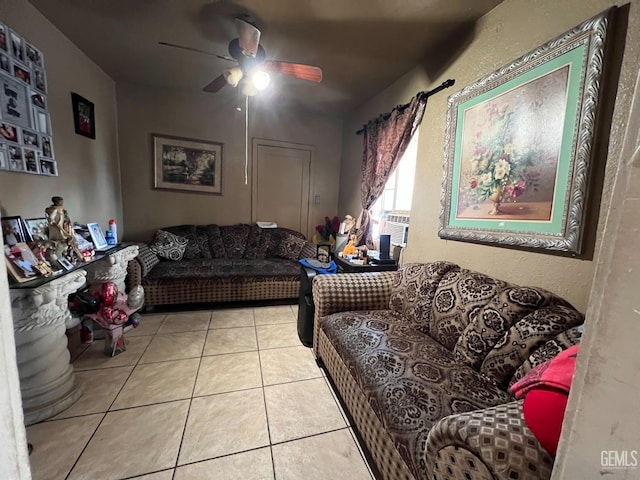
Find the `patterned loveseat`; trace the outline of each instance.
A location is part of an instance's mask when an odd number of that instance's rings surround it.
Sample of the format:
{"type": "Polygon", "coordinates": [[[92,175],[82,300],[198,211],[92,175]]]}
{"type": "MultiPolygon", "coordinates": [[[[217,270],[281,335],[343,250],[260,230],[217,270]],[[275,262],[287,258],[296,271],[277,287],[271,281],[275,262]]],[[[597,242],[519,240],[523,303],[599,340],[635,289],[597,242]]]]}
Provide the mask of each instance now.
{"type": "Polygon", "coordinates": [[[541,446],[523,421],[522,402],[515,399],[507,388],[532,368],[579,341],[584,317],[564,300],[545,290],[518,286],[443,261],[426,264],[407,264],[395,272],[322,275],[315,278],[313,288],[315,307],[314,353],[326,369],[358,431],[381,477],[385,479],[517,479],[522,480],[549,479],[554,460],[541,446]]]}
{"type": "Polygon", "coordinates": [[[139,255],[128,264],[127,289],[137,285],[143,285],[145,293],[145,306],[210,302],[221,302],[288,299],[297,298],[299,293],[300,267],[298,259],[315,256],[315,246],[300,233],[285,228],[261,229],[255,225],[240,224],[228,226],[208,225],[201,226],[191,225],[175,226],[161,229],[187,240],[182,258],[177,261],[162,259],[152,250],[149,243],[139,245],[139,255]]]}

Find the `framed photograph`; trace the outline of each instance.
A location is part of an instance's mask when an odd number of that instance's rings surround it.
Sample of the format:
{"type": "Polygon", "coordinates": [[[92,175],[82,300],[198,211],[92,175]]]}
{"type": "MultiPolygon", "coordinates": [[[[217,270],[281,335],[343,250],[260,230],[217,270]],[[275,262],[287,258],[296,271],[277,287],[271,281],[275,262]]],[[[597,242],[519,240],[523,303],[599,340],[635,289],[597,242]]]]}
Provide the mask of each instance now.
{"type": "Polygon", "coordinates": [[[12,145],[8,145],[9,162],[10,170],[17,171],[25,171],[25,167],[24,162],[22,150],[20,147],[12,145]]]}
{"type": "Polygon", "coordinates": [[[51,133],[50,129],[49,116],[47,112],[37,107],[33,107],[33,111],[34,123],[35,128],[39,133],[43,133],[48,135],[52,134],[51,133]]]}
{"type": "Polygon", "coordinates": [[[95,117],[94,104],[86,99],[75,93],[71,93],[75,133],[90,138],[95,139],[95,117]]]}
{"type": "Polygon", "coordinates": [[[31,73],[29,69],[24,65],[14,62],[13,65],[13,75],[18,79],[28,84],[31,84],[31,73]]]}
{"type": "Polygon", "coordinates": [[[155,188],[208,193],[222,195],[222,161],[223,147],[221,143],[185,138],[158,135],[154,134],[153,139],[154,164],[155,172],[155,188]]]}
{"type": "Polygon", "coordinates": [[[102,230],[98,223],[88,223],[87,226],[88,230],[89,230],[92,241],[96,250],[100,250],[107,249],[108,245],[102,230]]]}
{"type": "Polygon", "coordinates": [[[518,246],[580,253],[586,201],[589,168],[594,137],[596,115],[604,58],[604,46],[607,29],[607,12],[604,12],[449,97],[445,142],[445,159],[442,187],[439,237],[447,239],[518,246]]]}
{"type": "Polygon", "coordinates": [[[11,74],[11,63],[9,55],[0,51],[0,69],[5,72],[9,74],[11,74]]]}
{"type": "Polygon", "coordinates": [[[31,149],[25,148],[23,150],[23,156],[27,172],[32,173],[39,173],[38,163],[35,151],[31,149]]]}
{"type": "Polygon", "coordinates": [[[12,125],[5,123],[0,123],[0,140],[5,140],[11,142],[20,143],[19,133],[18,132],[18,128],[12,125]]]}
{"type": "Polygon", "coordinates": [[[56,162],[49,159],[40,158],[40,174],[45,175],[54,176],[58,175],[56,162]]]}
{"type": "Polygon", "coordinates": [[[8,42],[8,30],[6,26],[4,24],[0,23],[0,50],[8,53],[9,49],[8,42]]]}
{"type": "Polygon", "coordinates": [[[26,85],[14,78],[9,77],[5,75],[0,75],[0,114],[5,122],[7,121],[25,128],[31,128],[31,113],[29,105],[28,89],[26,85]]]}
{"type": "Polygon", "coordinates": [[[44,218],[38,218],[26,219],[25,222],[26,229],[32,241],[48,240],[48,231],[49,227],[48,224],[47,219],[43,217],[44,218]]]}
{"type": "Polygon", "coordinates": [[[33,80],[33,84],[36,90],[40,91],[41,93],[45,94],[47,93],[46,78],[45,70],[41,67],[33,67],[33,74],[34,78],[33,80]]]}
{"type": "Polygon", "coordinates": [[[41,139],[41,148],[42,156],[44,157],[53,158],[54,156],[53,151],[52,140],[50,137],[42,136],[41,139]]]}
{"type": "Polygon", "coordinates": [[[34,148],[38,148],[40,147],[38,137],[38,135],[34,132],[30,130],[24,129],[22,131],[22,136],[23,140],[22,143],[26,146],[32,147],[34,148]]]}
{"type": "Polygon", "coordinates": [[[26,282],[36,277],[39,270],[37,267],[37,260],[29,248],[26,243],[16,243],[5,256],[5,261],[8,270],[14,280],[20,283],[26,282]]]}
{"type": "Polygon", "coordinates": [[[14,58],[22,62],[26,61],[25,60],[24,41],[21,36],[14,31],[10,30],[11,53],[14,58]]]}
{"type": "Polygon", "coordinates": [[[33,92],[31,92],[31,97],[33,105],[40,108],[44,110],[46,110],[46,102],[45,97],[41,94],[33,92]]]}
{"type": "Polygon", "coordinates": [[[4,245],[13,246],[18,243],[22,243],[28,240],[23,224],[21,216],[12,216],[10,217],[2,217],[0,221],[2,228],[3,239],[4,245]]]}
{"type": "Polygon", "coordinates": [[[37,67],[43,67],[43,58],[41,52],[34,46],[28,43],[25,43],[25,52],[27,60],[31,63],[32,66],[37,67]]]}
{"type": "Polygon", "coordinates": [[[60,256],[57,260],[60,265],[66,270],[71,270],[74,266],[67,258],[60,256]]]}
{"type": "Polygon", "coordinates": [[[9,169],[8,153],[6,149],[4,148],[0,148],[0,169],[6,170],[9,169]]]}

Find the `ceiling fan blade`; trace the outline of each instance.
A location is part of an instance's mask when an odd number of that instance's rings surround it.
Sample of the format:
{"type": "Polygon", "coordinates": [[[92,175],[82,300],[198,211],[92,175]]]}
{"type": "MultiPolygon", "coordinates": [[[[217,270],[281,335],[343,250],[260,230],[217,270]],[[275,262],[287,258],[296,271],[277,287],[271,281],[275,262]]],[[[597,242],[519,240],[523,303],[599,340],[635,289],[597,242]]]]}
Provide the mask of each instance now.
{"type": "Polygon", "coordinates": [[[254,25],[241,18],[236,18],[235,20],[238,36],[239,44],[245,56],[255,57],[257,52],[261,34],[260,30],[254,25]]]}
{"type": "Polygon", "coordinates": [[[215,93],[222,89],[227,84],[227,80],[225,78],[224,74],[217,77],[211,82],[203,88],[203,91],[209,93],[215,93]]]}
{"type": "Polygon", "coordinates": [[[158,42],[160,45],[167,46],[182,49],[195,52],[204,54],[217,57],[218,58],[229,61],[236,61],[231,57],[217,54],[203,50],[195,48],[167,42],[160,41],[158,42]]]}
{"type": "Polygon", "coordinates": [[[316,66],[301,64],[278,61],[269,61],[265,63],[265,68],[270,71],[278,72],[293,77],[310,81],[318,82],[322,81],[323,76],[321,68],[316,66]]]}

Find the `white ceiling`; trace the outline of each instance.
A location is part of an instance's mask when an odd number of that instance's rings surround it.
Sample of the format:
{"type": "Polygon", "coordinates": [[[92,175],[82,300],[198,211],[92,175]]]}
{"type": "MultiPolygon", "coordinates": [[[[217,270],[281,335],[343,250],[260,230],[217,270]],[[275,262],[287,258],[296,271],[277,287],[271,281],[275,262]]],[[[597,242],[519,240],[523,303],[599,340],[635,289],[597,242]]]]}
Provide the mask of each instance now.
{"type": "MultiPolygon", "coordinates": [[[[30,0],[32,4],[109,75],[116,81],[198,92],[231,64],[216,57],[158,45],[159,41],[171,42],[225,55],[229,41],[236,37],[234,18],[241,14],[249,15],[262,31],[262,43],[269,59],[318,65],[323,68],[324,78],[320,84],[279,76],[270,88],[280,101],[286,101],[319,111],[346,112],[366,101],[421,62],[433,77],[473,33],[475,21],[503,0],[152,0],[30,0]]],[[[236,96],[238,92],[227,86],[217,95],[236,96]]]]}

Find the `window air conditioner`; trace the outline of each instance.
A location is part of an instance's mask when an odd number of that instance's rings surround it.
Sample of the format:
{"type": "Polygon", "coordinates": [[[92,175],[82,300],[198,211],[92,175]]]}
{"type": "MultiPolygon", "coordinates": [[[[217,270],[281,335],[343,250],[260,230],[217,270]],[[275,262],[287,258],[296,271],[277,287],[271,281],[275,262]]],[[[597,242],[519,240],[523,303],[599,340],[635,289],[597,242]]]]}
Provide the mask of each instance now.
{"type": "Polygon", "coordinates": [[[406,246],[407,241],[408,237],[408,233],[409,225],[406,223],[402,223],[398,222],[388,221],[385,229],[387,234],[391,234],[391,243],[394,245],[406,246]]]}

